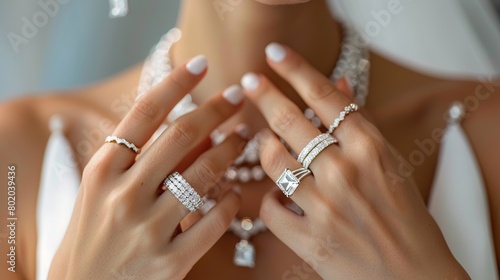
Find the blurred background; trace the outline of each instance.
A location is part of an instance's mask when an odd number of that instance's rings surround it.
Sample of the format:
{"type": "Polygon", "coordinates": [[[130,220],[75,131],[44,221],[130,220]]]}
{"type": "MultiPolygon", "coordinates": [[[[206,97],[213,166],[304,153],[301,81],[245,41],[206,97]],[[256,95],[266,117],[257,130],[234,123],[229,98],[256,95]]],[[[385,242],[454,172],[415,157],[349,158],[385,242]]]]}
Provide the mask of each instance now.
{"type": "MultiPolygon", "coordinates": [[[[16,97],[41,94],[46,90],[69,89],[96,82],[144,60],[150,50],[163,34],[176,24],[180,0],[129,0],[130,12],[125,18],[109,19],[109,0],[1,0],[0,5],[0,102],[16,97]],[[48,14],[43,3],[58,3],[58,9],[48,14]],[[34,19],[40,27],[33,26],[34,19]]],[[[500,76],[500,0],[420,0],[416,1],[400,0],[404,12],[393,16],[390,26],[382,26],[381,31],[370,39],[373,48],[415,69],[438,75],[458,77],[475,78],[480,75],[500,76]]],[[[387,8],[389,0],[328,0],[338,7],[337,12],[355,22],[361,30],[376,22],[374,14],[387,8]]],[[[197,0],[202,1],[233,1],[229,0],[197,0]]]]}
{"type": "Polygon", "coordinates": [[[39,94],[47,90],[73,88],[101,80],[144,60],[146,56],[162,35],[175,26],[180,0],[165,0],[129,1],[130,13],[125,18],[109,19],[109,0],[1,0],[0,5],[0,102],[15,97],[39,94]],[[28,41],[13,45],[8,35],[13,33],[23,37],[23,28],[26,24],[23,17],[32,23],[35,17],[40,27],[28,41]],[[38,1],[45,3],[54,2],[59,4],[59,11],[53,8],[48,9],[58,11],[48,15],[38,1]],[[44,17],[39,15],[42,11],[47,15],[46,25],[44,17]]]}

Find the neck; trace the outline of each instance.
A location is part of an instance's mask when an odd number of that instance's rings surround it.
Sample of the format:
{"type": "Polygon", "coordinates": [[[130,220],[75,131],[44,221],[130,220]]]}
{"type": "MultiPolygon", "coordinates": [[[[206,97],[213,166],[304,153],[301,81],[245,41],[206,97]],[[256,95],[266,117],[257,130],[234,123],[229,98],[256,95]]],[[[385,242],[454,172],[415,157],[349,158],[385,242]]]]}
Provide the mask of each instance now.
{"type": "Polygon", "coordinates": [[[175,46],[172,51],[172,60],[175,65],[197,54],[205,54],[210,62],[210,69],[207,77],[193,93],[193,97],[198,104],[209,98],[211,94],[239,81],[242,75],[249,71],[259,72],[268,76],[291,98],[300,103],[292,89],[272,72],[265,62],[264,47],[271,42],[278,42],[290,46],[301,54],[325,75],[329,75],[335,66],[340,51],[341,33],[339,24],[334,21],[325,0],[315,0],[304,4],[275,6],[262,4],[252,0],[237,1],[215,1],[183,0],[178,26],[183,32],[183,37],[175,46]],[[230,6],[232,2],[239,3],[235,6],[230,6]]]}
{"type": "MultiPolygon", "coordinates": [[[[206,78],[191,93],[195,103],[200,104],[207,100],[210,96],[232,84],[238,83],[245,72],[252,71],[266,75],[285,94],[300,106],[305,107],[293,89],[273,72],[266,64],[264,50],[267,44],[276,42],[288,45],[301,54],[319,70],[326,75],[330,75],[334,68],[340,52],[341,34],[340,25],[334,21],[327,6],[326,0],[314,0],[304,4],[280,6],[271,6],[260,4],[253,0],[229,1],[183,0],[178,26],[183,32],[182,39],[171,49],[171,58],[174,66],[198,54],[205,54],[209,61],[209,70],[206,78]],[[214,7],[219,3],[241,3],[235,7],[225,6],[227,10],[218,10],[214,7]]],[[[244,108],[235,116],[218,129],[221,133],[230,132],[238,123],[246,123],[250,128],[251,135],[267,126],[265,120],[250,102],[246,102],[244,108]]],[[[246,202],[241,205],[240,216],[257,217],[259,212],[256,201],[260,201],[267,188],[245,188],[243,195],[246,202]]],[[[262,185],[258,182],[250,184],[262,185]]]]}

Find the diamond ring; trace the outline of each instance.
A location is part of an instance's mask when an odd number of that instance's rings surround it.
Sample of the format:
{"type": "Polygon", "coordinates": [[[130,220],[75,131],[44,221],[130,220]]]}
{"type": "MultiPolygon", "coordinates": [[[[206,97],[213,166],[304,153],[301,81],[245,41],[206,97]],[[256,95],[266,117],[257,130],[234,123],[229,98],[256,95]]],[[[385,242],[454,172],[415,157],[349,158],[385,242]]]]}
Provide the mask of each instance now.
{"type": "Polygon", "coordinates": [[[338,116],[330,126],[328,130],[328,133],[331,134],[333,133],[335,129],[339,126],[341,122],[345,120],[345,119],[350,113],[357,112],[359,108],[358,104],[352,103],[350,105],[346,106],[342,112],[340,112],[339,117],[338,116]]]}
{"type": "Polygon", "coordinates": [[[299,185],[301,180],[306,176],[311,174],[310,170],[303,167],[292,171],[289,168],[285,169],[276,182],[276,184],[282,191],[286,197],[291,197],[299,185]]]}
{"type": "Polygon", "coordinates": [[[301,152],[297,158],[298,162],[302,164],[303,168],[308,169],[313,160],[325,149],[330,145],[338,143],[338,140],[327,133],[324,133],[311,140],[301,152]]]}
{"type": "Polygon", "coordinates": [[[106,143],[115,143],[120,145],[124,145],[131,150],[138,154],[140,150],[141,149],[137,148],[135,144],[131,143],[124,139],[116,136],[108,136],[105,140],[106,143]]]}
{"type": "Polygon", "coordinates": [[[200,208],[204,203],[203,199],[200,196],[196,191],[178,172],[174,172],[174,173],[170,175],[165,179],[163,183],[172,194],[191,212],[194,212],[200,208]]]}

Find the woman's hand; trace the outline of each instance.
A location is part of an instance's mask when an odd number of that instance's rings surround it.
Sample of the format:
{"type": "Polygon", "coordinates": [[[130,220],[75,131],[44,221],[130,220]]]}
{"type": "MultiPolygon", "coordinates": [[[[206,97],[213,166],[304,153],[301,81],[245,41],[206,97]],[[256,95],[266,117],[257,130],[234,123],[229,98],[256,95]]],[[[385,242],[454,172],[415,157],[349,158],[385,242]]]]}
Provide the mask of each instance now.
{"type": "MultiPolygon", "coordinates": [[[[398,174],[395,155],[379,131],[359,113],[351,113],[333,133],[340,143],[327,147],[310,165],[313,175],[303,179],[292,198],[304,211],[304,216],[297,215],[286,208],[280,201],[285,196],[279,191],[273,191],[264,198],[260,214],[267,227],[325,279],[468,279],[467,275],[452,255],[438,227],[430,215],[414,183],[410,180],[393,181],[389,179],[388,174],[398,174]]],[[[269,65],[283,78],[291,84],[306,103],[313,109],[327,128],[343,109],[352,102],[347,95],[340,92],[331,81],[317,71],[295,52],[288,48],[277,44],[272,44],[266,50],[269,65]]],[[[322,133],[303,116],[299,108],[278,91],[265,76],[249,73],[242,80],[248,96],[262,112],[273,131],[286,141],[297,154],[314,138],[322,133]]],[[[284,146],[272,132],[268,131],[260,134],[261,162],[265,171],[273,180],[277,180],[286,168],[293,170],[302,167],[287,151],[284,146]]],[[[304,279],[305,268],[300,274],[285,273],[284,279],[304,279]]]]}
{"type": "MultiPolygon", "coordinates": [[[[178,119],[146,150],[139,157],[125,146],[112,143],[103,145],[84,170],[83,177],[72,218],[63,241],[52,263],[48,279],[183,279],[192,267],[224,233],[239,208],[239,197],[233,192],[228,192],[211,211],[185,232],[179,233],[179,222],[190,212],[174,196],[170,191],[161,192],[161,183],[170,174],[178,170],[201,196],[214,188],[228,166],[238,155],[245,141],[234,133],[221,144],[199,155],[193,155],[193,150],[197,150],[215,128],[230,117],[239,109],[243,94],[239,87],[233,86],[210,100],[195,111],[178,119]],[[186,163],[186,158],[196,158],[194,163],[186,163]]],[[[114,134],[140,147],[145,145],[176,103],[199,82],[206,72],[206,58],[196,57],[182,67],[177,68],[158,86],[139,98],[126,116],[119,124],[114,134]]]]}

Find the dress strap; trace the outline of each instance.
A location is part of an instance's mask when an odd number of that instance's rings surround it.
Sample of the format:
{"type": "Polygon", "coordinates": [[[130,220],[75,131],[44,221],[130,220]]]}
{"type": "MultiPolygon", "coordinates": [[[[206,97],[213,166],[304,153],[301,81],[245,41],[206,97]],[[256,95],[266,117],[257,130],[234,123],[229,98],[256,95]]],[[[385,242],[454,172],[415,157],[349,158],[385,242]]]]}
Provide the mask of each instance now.
{"type": "Polygon", "coordinates": [[[64,129],[64,122],[61,116],[59,115],[52,115],[49,121],[49,129],[50,129],[52,133],[59,132],[61,132],[62,133],[64,129]]]}
{"type": "Polygon", "coordinates": [[[36,213],[37,228],[36,233],[37,237],[36,264],[36,279],[41,280],[46,280],[49,272],[51,263],[63,239],[71,218],[81,180],[81,175],[72,150],[70,143],[64,134],[64,125],[63,118],[58,115],[53,115],[50,119],[48,125],[51,131],[51,134],[47,142],[43,159],[41,170],[36,213]]]}
{"type": "Polygon", "coordinates": [[[497,264],[494,245],[488,201],[488,195],[480,167],[472,146],[464,130],[460,124],[467,116],[469,112],[463,104],[455,101],[450,108],[448,114],[448,125],[443,134],[435,176],[428,203],[429,211],[437,223],[452,253],[456,259],[473,279],[498,279],[497,264]]]}

